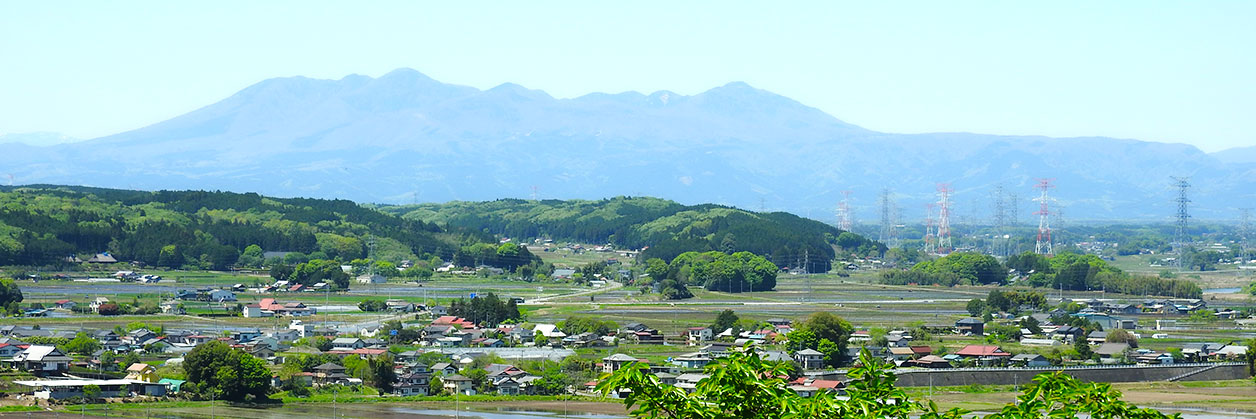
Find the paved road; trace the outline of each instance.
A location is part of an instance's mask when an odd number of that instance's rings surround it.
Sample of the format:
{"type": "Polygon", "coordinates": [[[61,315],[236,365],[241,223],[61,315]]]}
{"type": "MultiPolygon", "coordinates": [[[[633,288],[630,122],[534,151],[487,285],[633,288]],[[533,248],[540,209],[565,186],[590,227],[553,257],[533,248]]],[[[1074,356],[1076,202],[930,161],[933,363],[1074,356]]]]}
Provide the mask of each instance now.
{"type": "Polygon", "coordinates": [[[535,298],[524,303],[526,305],[533,305],[547,302],[554,299],[566,298],[587,295],[597,294],[606,292],[621,288],[623,284],[616,281],[607,281],[606,286],[599,288],[595,288],[590,290],[567,294],[535,298]]]}

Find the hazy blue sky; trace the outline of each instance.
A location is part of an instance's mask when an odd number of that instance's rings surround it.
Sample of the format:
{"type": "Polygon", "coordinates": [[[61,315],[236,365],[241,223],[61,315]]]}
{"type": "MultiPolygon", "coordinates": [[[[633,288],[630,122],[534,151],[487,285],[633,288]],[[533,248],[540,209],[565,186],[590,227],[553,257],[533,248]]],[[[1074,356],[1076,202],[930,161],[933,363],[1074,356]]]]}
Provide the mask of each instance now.
{"type": "Polygon", "coordinates": [[[484,88],[510,81],[566,98],[593,92],[670,90],[691,95],[736,79],[798,100],[854,124],[887,132],[962,131],[1001,134],[1098,135],[1195,144],[1208,152],[1256,142],[1256,1],[950,2],[640,2],[515,2],[441,5],[424,2],[213,1],[209,2],[4,2],[0,6],[0,134],[51,130],[86,139],[137,128],[207,105],[265,78],[298,75],[334,79],[353,73],[377,76],[399,67],[412,67],[438,80],[484,88]]]}

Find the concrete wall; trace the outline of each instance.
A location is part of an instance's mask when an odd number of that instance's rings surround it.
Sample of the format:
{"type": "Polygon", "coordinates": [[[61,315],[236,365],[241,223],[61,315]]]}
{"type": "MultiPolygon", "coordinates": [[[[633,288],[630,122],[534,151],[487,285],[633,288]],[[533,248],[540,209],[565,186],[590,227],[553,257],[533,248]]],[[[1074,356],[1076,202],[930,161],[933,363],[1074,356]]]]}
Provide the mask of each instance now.
{"type": "MultiPolygon", "coordinates": [[[[1204,371],[1180,379],[1180,381],[1199,381],[1245,379],[1249,377],[1246,364],[1241,363],[1230,363],[1226,364],[1186,364],[1143,366],[1073,367],[1062,369],[1066,373],[1082,381],[1099,382],[1135,382],[1164,381],[1185,374],[1198,371],[1204,371]]],[[[1060,368],[1035,368],[1027,369],[1005,368],[970,368],[964,369],[921,370],[897,371],[897,385],[908,387],[939,386],[964,386],[973,384],[988,385],[1021,385],[1031,382],[1036,375],[1061,370],[1060,368]]]]}

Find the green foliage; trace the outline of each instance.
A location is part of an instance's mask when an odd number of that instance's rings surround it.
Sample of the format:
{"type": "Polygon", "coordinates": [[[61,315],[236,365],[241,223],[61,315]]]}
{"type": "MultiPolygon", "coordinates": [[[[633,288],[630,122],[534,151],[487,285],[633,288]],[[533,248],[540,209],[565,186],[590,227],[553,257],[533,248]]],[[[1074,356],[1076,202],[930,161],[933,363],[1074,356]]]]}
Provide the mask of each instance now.
{"type": "Polygon", "coordinates": [[[358,305],[359,309],[365,312],[375,312],[385,310],[387,307],[385,300],[373,299],[362,300],[358,305]]]}
{"type": "MultiPolygon", "coordinates": [[[[624,404],[633,418],[744,418],[748,419],[803,418],[882,418],[959,419],[970,412],[959,409],[941,411],[933,401],[924,404],[910,399],[905,392],[894,385],[896,378],[890,369],[892,365],[863,353],[857,366],[849,371],[845,398],[839,399],[834,392],[820,392],[811,397],[802,397],[789,388],[787,367],[763,361],[752,349],[743,354],[735,353],[706,367],[709,377],[699,382],[693,393],[662,383],[643,364],[633,363],[603,378],[596,388],[605,395],[622,394],[624,404]]],[[[1172,418],[1150,409],[1141,409],[1121,401],[1119,393],[1106,384],[1084,383],[1062,373],[1042,373],[1024,390],[1015,403],[1010,403],[986,418],[1011,419],[1084,417],[1103,418],[1172,418]]]]}
{"type": "Polygon", "coordinates": [[[350,281],[349,275],[343,271],[339,263],[333,260],[328,260],[317,259],[304,263],[298,264],[288,278],[292,282],[309,286],[322,282],[338,289],[347,289],[350,281]]]}
{"type": "Polygon", "coordinates": [[[946,272],[939,273],[920,270],[899,270],[889,269],[887,270],[882,270],[879,274],[880,283],[892,285],[931,285],[952,286],[970,283],[954,273],[946,272]]]}
{"type": "Polygon", "coordinates": [[[1135,295],[1150,295],[1173,296],[1184,298],[1200,298],[1202,291],[1198,285],[1190,281],[1163,277],[1131,275],[1109,264],[1095,255],[1079,255],[1071,253],[1062,253],[1046,259],[1050,266],[1044,269],[1040,266],[1044,257],[1028,253],[1012,257],[1018,260],[1034,260],[1038,272],[1028,278],[1028,284],[1035,287],[1072,290],[1090,290],[1105,289],[1110,292],[1116,292],[1135,295]]]}
{"type": "MultiPolygon", "coordinates": [[[[843,232],[831,226],[785,213],[755,213],[717,205],[684,206],[674,202],[652,198],[618,197],[596,201],[574,200],[566,201],[505,199],[487,202],[461,202],[383,207],[382,211],[413,219],[476,231],[485,231],[512,238],[547,238],[588,243],[611,243],[622,248],[648,248],[641,257],[669,260],[687,251],[736,250],[771,256],[771,261],[780,266],[800,266],[806,258],[811,266],[802,267],[811,272],[827,272],[835,255],[832,245],[843,232]]],[[[871,249],[878,255],[885,250],[883,246],[852,234],[854,249],[871,249]]]]}
{"type": "Polygon", "coordinates": [[[467,319],[475,323],[494,327],[504,322],[520,320],[522,317],[518,309],[517,304],[513,299],[504,300],[497,297],[494,293],[490,292],[484,295],[479,295],[468,300],[460,298],[451,302],[449,308],[449,314],[467,319]]]}
{"type": "Polygon", "coordinates": [[[686,284],[700,285],[708,290],[738,293],[748,291],[770,291],[776,286],[776,279],[779,268],[765,258],[749,252],[738,252],[731,255],[715,251],[702,253],[688,251],[678,256],[668,265],[669,269],[668,278],[686,284]]]}
{"type": "Polygon", "coordinates": [[[1047,306],[1045,294],[1037,291],[1027,291],[1011,290],[1005,291],[997,289],[990,291],[987,298],[984,303],[988,309],[1011,313],[1017,312],[1021,306],[1026,306],[1034,310],[1045,310],[1047,306]]]}
{"type": "Polygon", "coordinates": [[[105,303],[98,306],[97,309],[98,314],[105,316],[111,316],[125,314],[124,309],[116,303],[108,302],[110,303],[105,303]]]}
{"type": "Polygon", "coordinates": [[[202,396],[212,395],[216,399],[235,401],[261,401],[266,399],[271,391],[271,375],[263,361],[249,354],[234,349],[218,340],[199,345],[187,354],[183,364],[188,380],[202,396]]]}
{"type": "Polygon", "coordinates": [[[607,320],[601,320],[590,317],[572,315],[565,320],[557,323],[556,326],[564,333],[568,335],[572,335],[589,332],[603,337],[618,329],[618,324],[613,321],[607,320]]]}
{"type": "Polygon", "coordinates": [[[724,309],[717,317],[711,327],[711,328],[716,334],[733,327],[737,322],[739,318],[731,309],[724,309]]]}
{"type": "Polygon", "coordinates": [[[842,363],[850,335],[854,330],[852,325],[844,319],[827,312],[815,312],[787,335],[788,343],[787,348],[791,353],[804,349],[812,349],[823,353],[826,363],[831,366],[837,366],[842,363]]]}
{"type": "Polygon", "coordinates": [[[95,339],[84,332],[78,332],[76,337],[68,342],[61,348],[65,350],[64,351],[86,356],[93,353],[101,348],[101,344],[95,339]]]}
{"type": "Polygon", "coordinates": [[[365,256],[364,236],[368,233],[376,237],[380,253],[395,258],[410,258],[414,255],[449,255],[465,243],[492,240],[480,230],[443,229],[433,224],[393,216],[346,201],[296,198],[278,199],[247,193],[192,191],[132,191],[83,187],[35,185],[16,187],[0,187],[0,265],[32,265],[63,264],[66,255],[88,255],[108,250],[119,260],[138,260],[153,266],[225,269],[233,265],[259,267],[270,262],[262,260],[261,249],[295,252],[284,263],[293,264],[304,262],[312,254],[345,260],[365,256]]]}
{"type": "Polygon", "coordinates": [[[22,302],[24,298],[19,286],[18,286],[14,280],[7,278],[0,278],[0,307],[7,307],[13,304],[22,302]]]}
{"type": "Polygon", "coordinates": [[[98,385],[94,384],[90,384],[83,387],[83,398],[92,401],[99,399],[102,393],[102,389],[98,385]]]}
{"type": "Polygon", "coordinates": [[[953,275],[964,281],[974,284],[1002,284],[1006,282],[1006,271],[996,258],[988,255],[966,252],[956,252],[935,260],[922,262],[914,266],[911,270],[936,275],[953,275]]]}
{"type": "Polygon", "coordinates": [[[980,316],[987,310],[987,306],[984,300],[976,298],[969,300],[966,306],[966,309],[970,315],[975,316],[980,316]]]}
{"type": "Polygon", "coordinates": [[[1074,349],[1077,354],[1079,359],[1089,359],[1094,355],[1093,351],[1085,338],[1078,338],[1074,343],[1074,349]]]}

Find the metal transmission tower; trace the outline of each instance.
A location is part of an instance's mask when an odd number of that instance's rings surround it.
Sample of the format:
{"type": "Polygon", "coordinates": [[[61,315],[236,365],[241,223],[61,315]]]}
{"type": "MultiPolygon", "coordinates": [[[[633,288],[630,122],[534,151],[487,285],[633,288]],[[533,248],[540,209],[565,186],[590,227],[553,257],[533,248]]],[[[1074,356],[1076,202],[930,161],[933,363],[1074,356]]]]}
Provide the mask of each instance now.
{"type": "MultiPolygon", "coordinates": [[[[904,227],[901,223],[901,209],[897,205],[893,205],[891,213],[891,219],[890,242],[886,244],[890,248],[897,248],[901,246],[901,242],[899,236],[900,231],[904,227]]],[[[893,200],[892,203],[896,204],[893,200]]]]}
{"type": "Polygon", "coordinates": [[[1178,194],[1174,201],[1177,203],[1176,224],[1174,250],[1176,254],[1175,265],[1181,271],[1187,237],[1187,233],[1188,221],[1190,217],[1189,212],[1189,204],[1188,191],[1191,185],[1188,177],[1171,177],[1174,181],[1174,185],[1178,190],[1178,194]]]}
{"type": "Polygon", "coordinates": [[[1239,252],[1242,264],[1246,265],[1252,257],[1249,256],[1250,252],[1250,239],[1251,233],[1250,216],[1251,208],[1240,208],[1239,231],[1239,252]]]}
{"type": "Polygon", "coordinates": [[[1008,216],[1006,202],[1006,193],[1002,185],[996,185],[992,193],[993,201],[992,223],[993,229],[992,252],[995,256],[1007,256],[1007,245],[1008,239],[1006,235],[1008,226],[1008,216]]]}
{"type": "Polygon", "coordinates": [[[932,254],[937,252],[936,221],[934,217],[934,209],[937,204],[931,203],[927,203],[926,206],[927,212],[925,222],[925,227],[926,225],[924,240],[924,252],[932,254]]]}
{"type": "Polygon", "coordinates": [[[887,188],[882,191],[880,199],[880,214],[881,212],[880,229],[878,239],[881,243],[885,243],[888,247],[890,241],[894,235],[893,218],[893,206],[890,195],[890,190],[887,188]]]}
{"type": "Polygon", "coordinates": [[[847,191],[842,191],[843,199],[839,204],[837,213],[838,219],[838,228],[844,231],[851,231],[853,224],[852,215],[850,210],[849,201],[850,195],[852,191],[846,190],[847,191]]]}
{"type": "Polygon", "coordinates": [[[1040,203],[1040,210],[1034,214],[1039,215],[1039,225],[1035,251],[1038,254],[1048,255],[1053,253],[1049,215],[1050,215],[1049,206],[1051,199],[1048,195],[1048,190],[1055,186],[1050,183],[1055,179],[1037,179],[1038,183],[1035,188],[1040,189],[1040,196],[1033,200],[1040,203]]]}
{"type": "Polygon", "coordinates": [[[937,185],[939,214],[937,229],[937,252],[940,254],[949,254],[953,248],[951,236],[950,225],[951,203],[950,199],[953,191],[948,183],[941,183],[937,185]]]}
{"type": "Polygon", "coordinates": [[[1019,202],[1019,197],[1017,193],[1013,192],[1009,192],[1007,196],[1007,203],[1008,207],[1007,211],[1008,217],[1008,227],[1016,228],[1019,224],[1019,210],[1018,206],[1019,202]]]}

